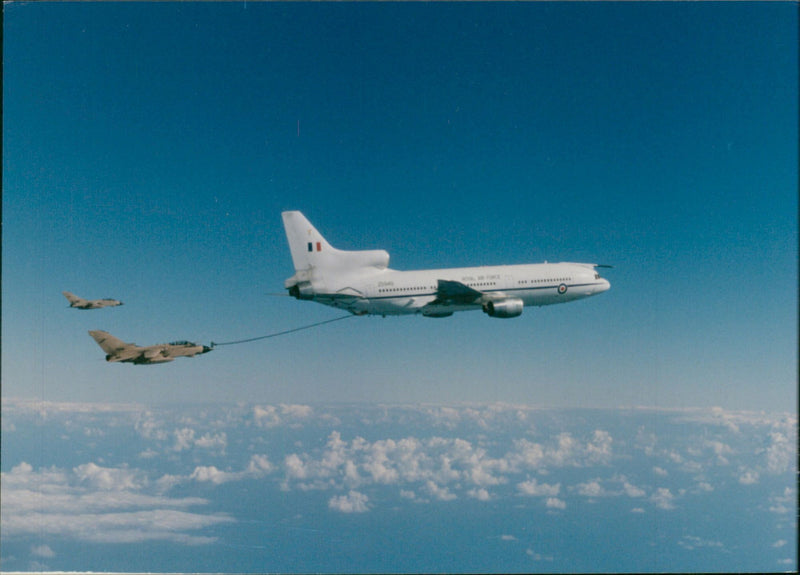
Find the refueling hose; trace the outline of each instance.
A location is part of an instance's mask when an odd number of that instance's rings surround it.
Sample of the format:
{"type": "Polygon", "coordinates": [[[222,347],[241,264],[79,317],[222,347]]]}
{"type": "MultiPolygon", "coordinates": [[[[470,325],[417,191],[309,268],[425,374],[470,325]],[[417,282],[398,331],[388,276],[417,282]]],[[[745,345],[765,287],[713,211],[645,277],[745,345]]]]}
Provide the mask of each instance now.
{"type": "Polygon", "coordinates": [[[343,316],[291,329],[279,332],[251,338],[225,342],[211,342],[210,345],[213,348],[219,346],[232,345],[256,341],[280,336],[311,328],[338,321],[354,316],[350,314],[343,316]]]}

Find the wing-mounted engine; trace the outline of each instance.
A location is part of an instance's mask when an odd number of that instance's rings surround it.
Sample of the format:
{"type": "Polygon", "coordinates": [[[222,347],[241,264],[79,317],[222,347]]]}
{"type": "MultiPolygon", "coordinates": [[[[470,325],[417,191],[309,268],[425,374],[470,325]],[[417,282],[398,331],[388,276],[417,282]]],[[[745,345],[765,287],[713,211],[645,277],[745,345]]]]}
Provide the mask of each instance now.
{"type": "Polygon", "coordinates": [[[504,299],[490,300],[483,304],[482,310],[491,317],[500,318],[511,318],[521,316],[524,306],[523,300],[518,298],[508,298],[504,299]]]}

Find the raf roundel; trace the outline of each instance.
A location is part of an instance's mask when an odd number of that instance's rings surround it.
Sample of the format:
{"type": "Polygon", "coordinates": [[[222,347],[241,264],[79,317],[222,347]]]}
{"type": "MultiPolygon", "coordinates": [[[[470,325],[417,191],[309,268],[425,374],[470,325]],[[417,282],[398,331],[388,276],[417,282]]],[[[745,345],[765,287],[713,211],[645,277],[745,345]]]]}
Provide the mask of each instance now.
{"type": "Polygon", "coordinates": [[[563,284],[563,283],[558,286],[558,292],[561,296],[562,295],[566,293],[568,288],[567,288],[566,284],[563,284]]]}

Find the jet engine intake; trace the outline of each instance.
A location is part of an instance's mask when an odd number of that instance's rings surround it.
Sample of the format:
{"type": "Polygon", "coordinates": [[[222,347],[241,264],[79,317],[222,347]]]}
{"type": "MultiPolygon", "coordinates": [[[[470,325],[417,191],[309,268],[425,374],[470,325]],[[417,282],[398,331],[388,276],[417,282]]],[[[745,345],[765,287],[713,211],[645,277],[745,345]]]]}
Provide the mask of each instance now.
{"type": "Polygon", "coordinates": [[[500,318],[512,318],[522,315],[524,304],[521,298],[509,298],[507,299],[488,301],[483,306],[483,311],[491,317],[500,318]]]}

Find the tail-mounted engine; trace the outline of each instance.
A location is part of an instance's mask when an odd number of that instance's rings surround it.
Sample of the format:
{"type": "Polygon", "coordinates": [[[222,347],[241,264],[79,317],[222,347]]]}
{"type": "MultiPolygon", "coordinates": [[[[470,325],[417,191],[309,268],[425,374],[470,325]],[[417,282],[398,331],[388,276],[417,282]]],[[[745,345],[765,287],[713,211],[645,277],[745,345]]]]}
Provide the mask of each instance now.
{"type": "Polygon", "coordinates": [[[296,273],[295,275],[285,281],[285,287],[288,291],[290,296],[294,297],[300,300],[313,300],[315,296],[324,292],[324,281],[314,275],[308,270],[304,270],[296,273]]]}
{"type": "Polygon", "coordinates": [[[300,282],[293,285],[288,288],[289,295],[300,300],[313,300],[315,292],[312,282],[300,282]]]}

